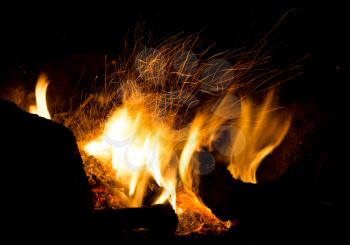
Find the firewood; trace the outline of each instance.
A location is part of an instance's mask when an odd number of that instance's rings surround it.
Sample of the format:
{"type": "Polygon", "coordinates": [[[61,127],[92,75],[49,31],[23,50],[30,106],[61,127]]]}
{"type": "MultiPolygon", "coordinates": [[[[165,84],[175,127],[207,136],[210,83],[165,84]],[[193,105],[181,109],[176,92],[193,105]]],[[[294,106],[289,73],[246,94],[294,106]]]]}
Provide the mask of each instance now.
{"type": "Polygon", "coordinates": [[[130,235],[131,233],[138,234],[143,234],[147,233],[147,237],[154,235],[159,238],[168,238],[175,235],[178,219],[176,214],[170,204],[159,204],[148,207],[135,208],[113,209],[96,210],[96,211],[92,213],[90,221],[89,229],[96,234],[102,234],[106,232],[110,232],[122,236],[126,234],[130,235]]]}

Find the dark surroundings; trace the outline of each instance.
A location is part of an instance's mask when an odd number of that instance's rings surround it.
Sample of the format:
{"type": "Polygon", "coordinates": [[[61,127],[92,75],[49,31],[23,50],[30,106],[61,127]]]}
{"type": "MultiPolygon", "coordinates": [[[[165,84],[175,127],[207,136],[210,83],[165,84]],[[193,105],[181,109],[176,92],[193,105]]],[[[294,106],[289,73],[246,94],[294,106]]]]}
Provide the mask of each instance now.
{"type": "MultiPolygon", "coordinates": [[[[48,92],[51,105],[67,106],[67,102],[73,94],[78,80],[82,86],[99,77],[103,77],[105,57],[115,57],[120,50],[128,33],[132,34],[137,23],[145,23],[143,30],[150,33],[155,41],[181,32],[185,34],[200,33],[200,37],[208,44],[216,43],[214,51],[251,47],[275,25],[283,15],[289,12],[286,18],[268,38],[268,47],[278,47],[272,53],[272,67],[290,63],[305,57],[300,63],[302,74],[281,85],[280,96],[281,105],[298,107],[290,132],[281,146],[263,162],[258,172],[258,179],[263,181],[256,185],[245,184],[231,179],[228,172],[219,166],[209,175],[203,176],[200,191],[202,198],[218,217],[239,219],[239,224],[226,234],[200,235],[173,239],[182,240],[212,240],[217,241],[230,240],[240,242],[282,242],[307,240],[314,241],[326,240],[339,241],[344,238],[347,228],[345,214],[348,208],[345,204],[347,172],[346,143],[346,105],[347,95],[346,84],[350,78],[349,55],[349,39],[347,33],[348,14],[345,7],[334,1],[327,3],[295,1],[250,1],[215,2],[194,4],[174,2],[160,4],[152,3],[85,3],[78,7],[63,3],[37,7],[15,6],[2,9],[0,20],[1,33],[0,58],[0,93],[6,95],[11,88],[20,84],[27,90],[33,90],[39,71],[46,70],[52,81],[48,92]],[[270,181],[263,173],[279,160],[289,164],[289,168],[276,179],[270,181]]],[[[46,161],[52,154],[59,155],[60,139],[47,146],[46,156],[41,160],[31,153],[42,143],[25,130],[26,125],[12,123],[20,121],[17,111],[11,120],[7,105],[1,103],[1,134],[8,144],[1,152],[2,178],[1,184],[4,189],[1,215],[10,218],[2,219],[5,224],[18,223],[25,217],[26,222],[37,219],[29,215],[31,208],[39,212],[52,213],[50,208],[59,209],[64,206],[59,213],[67,216],[53,215],[51,219],[66,220],[76,207],[68,208],[64,198],[70,197],[78,203],[83,199],[89,201],[87,196],[76,197],[69,186],[71,175],[65,172],[56,173],[52,166],[72,161],[79,164],[79,159],[54,158],[52,165],[46,161]],[[52,178],[36,180],[36,176],[42,176],[22,162],[34,163],[38,171],[55,173],[52,178]],[[42,203],[39,196],[43,193],[57,191],[58,196],[54,195],[42,203]],[[53,181],[63,176],[67,181],[63,187],[53,181]],[[24,128],[22,133],[11,134],[12,130],[19,125],[24,128]],[[51,152],[52,147],[58,149],[51,152]]],[[[71,145],[75,144],[71,134],[61,127],[53,137],[68,138],[71,145]]],[[[42,130],[33,124],[26,124],[32,130],[42,130]]],[[[85,180],[82,176],[76,186],[83,185],[85,180]]],[[[43,137],[47,133],[43,125],[43,137]]],[[[78,167],[73,170],[81,173],[78,167]]]]}

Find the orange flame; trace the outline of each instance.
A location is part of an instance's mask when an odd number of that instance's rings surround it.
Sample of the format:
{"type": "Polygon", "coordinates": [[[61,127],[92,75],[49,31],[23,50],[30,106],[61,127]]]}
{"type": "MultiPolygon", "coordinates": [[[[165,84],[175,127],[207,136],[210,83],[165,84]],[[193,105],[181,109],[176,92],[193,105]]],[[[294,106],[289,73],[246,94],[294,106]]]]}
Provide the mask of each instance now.
{"type": "MultiPolygon", "coordinates": [[[[164,191],[154,203],[162,203],[169,199],[172,205],[175,207],[176,198],[175,194],[176,184],[176,172],[172,169],[168,168],[169,162],[172,156],[171,141],[166,139],[166,135],[169,133],[170,129],[159,121],[154,121],[145,109],[141,107],[134,111],[129,104],[116,109],[107,122],[105,128],[103,135],[97,140],[91,141],[85,145],[84,150],[98,159],[111,162],[113,167],[116,171],[116,179],[128,189],[128,193],[131,198],[129,206],[141,206],[144,194],[150,177],[153,177],[156,182],[159,186],[164,188],[164,191]]],[[[137,101],[135,97],[133,101],[137,101]]]]}
{"type": "MultiPolygon", "coordinates": [[[[199,175],[212,170],[205,167],[198,153],[203,149],[209,149],[208,153],[217,151],[234,178],[247,182],[256,183],[256,171],[261,161],[281,143],[289,128],[292,117],[277,113],[272,90],[268,93],[262,104],[255,104],[248,98],[235,96],[237,86],[229,82],[237,75],[233,71],[239,69],[220,59],[212,61],[200,68],[192,53],[181,49],[179,60],[178,45],[172,48],[165,45],[163,49],[145,49],[138,54],[135,59],[136,71],[124,72],[118,89],[113,89],[105,97],[111,99],[121,92],[123,96],[121,105],[114,108],[103,127],[102,134],[82,145],[85,152],[106,163],[110,163],[115,171],[116,180],[126,188],[125,194],[129,197],[128,206],[141,206],[151,177],[163,190],[154,202],[158,204],[169,201],[181,219],[181,226],[186,227],[183,217],[189,219],[188,211],[192,208],[192,212],[198,211],[203,219],[216,226],[217,231],[228,229],[232,223],[224,223],[214,216],[196,194],[199,175]],[[180,129],[175,128],[180,124],[179,117],[182,103],[190,107],[197,102],[193,95],[199,86],[203,93],[223,95],[220,99],[197,111],[192,121],[180,129]],[[174,68],[179,70],[176,74],[179,78],[173,82],[171,72],[174,68]],[[169,68],[169,63],[174,60],[179,63],[169,68]]],[[[200,230],[205,221],[188,230],[195,231],[200,230]]],[[[211,159],[215,161],[214,155],[211,159]]]]}
{"type": "Polygon", "coordinates": [[[216,106],[211,109],[214,113],[206,112],[199,115],[205,118],[206,124],[201,132],[202,146],[206,146],[219,152],[222,159],[228,163],[227,168],[235,179],[239,179],[247,183],[257,183],[255,173],[261,161],[281,143],[288,131],[291,121],[291,115],[282,113],[277,110],[277,106],[274,100],[274,91],[270,90],[262,103],[258,105],[253,103],[249,98],[243,97],[238,99],[228,94],[216,106]],[[223,136],[225,138],[223,143],[219,143],[223,136]]]}
{"type": "Polygon", "coordinates": [[[29,108],[29,112],[40,116],[49,119],[51,119],[51,117],[47,107],[46,96],[47,86],[48,88],[49,83],[46,76],[44,74],[40,74],[36,85],[35,92],[36,105],[31,105],[29,108]]]}
{"type": "Polygon", "coordinates": [[[254,107],[251,102],[247,98],[242,101],[241,114],[238,124],[241,133],[237,135],[230,152],[231,160],[228,169],[235,179],[240,179],[245,182],[255,183],[257,182],[255,174],[258,167],[262,160],[276,148],[281,143],[288,131],[291,121],[291,116],[289,115],[278,114],[273,110],[276,108],[273,104],[273,91],[270,91],[262,105],[258,107],[254,107]]]}
{"type": "MultiPolygon", "coordinates": [[[[118,205],[133,207],[142,206],[151,180],[155,181],[161,190],[152,201],[157,204],[170,202],[180,219],[179,234],[190,232],[201,232],[208,226],[217,231],[226,230],[232,225],[231,221],[224,222],[217,218],[201,200],[196,193],[199,175],[210,173],[215,166],[215,157],[219,157],[221,162],[225,163],[232,176],[245,182],[256,183],[256,171],[262,160],[280,144],[288,131],[291,120],[291,116],[278,113],[272,89],[267,95],[262,103],[254,103],[250,98],[234,96],[239,93],[237,84],[231,82],[242,77],[251,67],[251,63],[233,65],[222,59],[213,59],[200,65],[194,54],[184,49],[190,43],[180,46],[171,40],[157,49],[145,49],[136,55],[132,55],[134,62],[127,61],[111,76],[110,81],[95,98],[90,96],[90,101],[83,103],[84,107],[91,103],[91,111],[83,111],[82,106],[69,125],[78,137],[79,145],[83,152],[83,156],[94,156],[97,161],[113,168],[114,179],[118,184],[117,189],[109,194],[116,195],[118,205]],[[198,92],[216,97],[193,111],[200,100],[195,97],[198,92]],[[214,166],[203,166],[204,163],[200,156],[201,149],[207,149],[214,166]],[[199,214],[196,225],[188,221],[199,214]]],[[[50,118],[46,105],[45,94],[48,83],[46,77],[41,74],[36,89],[36,96],[38,108],[34,113],[50,118]]]]}
{"type": "MultiPolygon", "coordinates": [[[[272,91],[266,97],[262,105],[256,106],[248,99],[241,98],[241,112],[237,120],[229,122],[221,116],[214,113],[203,112],[198,114],[188,128],[184,129],[180,132],[173,129],[150,111],[145,108],[145,101],[139,94],[130,96],[121,107],[117,108],[107,121],[103,135],[96,140],[91,141],[85,145],[84,149],[88,154],[93,155],[102,161],[110,161],[116,172],[116,179],[125,185],[132,200],[129,206],[140,206],[150,177],[153,177],[159,186],[165,189],[155,203],[162,203],[169,199],[175,210],[177,182],[176,176],[178,172],[181,183],[187,192],[191,192],[194,187],[193,161],[201,161],[193,155],[202,147],[217,147],[228,163],[228,170],[232,173],[233,177],[246,182],[256,183],[255,173],[260,163],[267,154],[280,144],[287,132],[290,125],[290,116],[282,117],[274,112],[273,97],[272,91]],[[223,127],[229,132],[230,142],[222,147],[214,145],[223,127]],[[181,145],[172,135],[187,135],[185,142],[181,145]],[[172,165],[172,161],[176,156],[175,147],[180,147],[180,155],[178,163],[172,165]],[[239,129],[239,133],[234,133],[234,129],[239,129]]],[[[231,100],[225,98],[214,110],[223,112],[227,115],[231,100]]]]}

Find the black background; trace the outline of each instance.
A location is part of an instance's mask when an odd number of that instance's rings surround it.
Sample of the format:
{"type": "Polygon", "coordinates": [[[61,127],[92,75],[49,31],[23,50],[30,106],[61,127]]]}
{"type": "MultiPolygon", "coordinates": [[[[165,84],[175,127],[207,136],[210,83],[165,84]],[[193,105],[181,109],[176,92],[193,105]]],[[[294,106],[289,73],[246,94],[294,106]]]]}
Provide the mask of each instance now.
{"type": "Polygon", "coordinates": [[[143,30],[151,34],[155,41],[181,32],[189,35],[200,32],[200,38],[208,45],[215,43],[214,50],[221,51],[252,47],[288,12],[287,18],[267,40],[269,47],[281,46],[272,54],[277,58],[273,66],[280,62],[291,62],[310,54],[303,64],[304,77],[297,79],[289,88],[293,96],[305,100],[315,100],[327,110],[333,110],[335,105],[344,104],[343,95],[346,79],[349,74],[347,22],[346,6],[334,1],[323,3],[308,1],[265,1],[247,0],[249,1],[214,1],[204,2],[174,1],[158,3],[154,1],[140,2],[119,1],[83,3],[54,2],[46,3],[14,3],[2,6],[0,17],[1,42],[0,49],[1,80],[7,80],[8,69],[17,69],[19,65],[37,62],[52,62],[64,56],[92,52],[98,52],[103,54],[116,53],[122,48],[127,34],[133,32],[137,24],[144,24],[143,30]]]}

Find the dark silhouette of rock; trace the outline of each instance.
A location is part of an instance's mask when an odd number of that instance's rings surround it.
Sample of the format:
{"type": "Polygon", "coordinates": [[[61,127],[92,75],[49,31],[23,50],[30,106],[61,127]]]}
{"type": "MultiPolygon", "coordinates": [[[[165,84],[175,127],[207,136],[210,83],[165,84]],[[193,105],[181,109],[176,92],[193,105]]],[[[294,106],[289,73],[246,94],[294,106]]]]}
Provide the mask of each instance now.
{"type": "Polygon", "coordinates": [[[81,159],[73,133],[62,125],[22,110],[13,103],[0,100],[0,111],[1,151],[1,193],[2,197],[1,206],[1,225],[6,229],[14,231],[23,231],[30,230],[34,236],[49,232],[63,234],[84,224],[93,205],[90,190],[81,159]]]}

